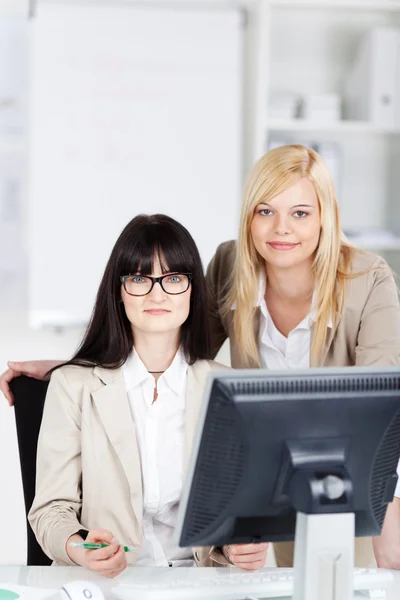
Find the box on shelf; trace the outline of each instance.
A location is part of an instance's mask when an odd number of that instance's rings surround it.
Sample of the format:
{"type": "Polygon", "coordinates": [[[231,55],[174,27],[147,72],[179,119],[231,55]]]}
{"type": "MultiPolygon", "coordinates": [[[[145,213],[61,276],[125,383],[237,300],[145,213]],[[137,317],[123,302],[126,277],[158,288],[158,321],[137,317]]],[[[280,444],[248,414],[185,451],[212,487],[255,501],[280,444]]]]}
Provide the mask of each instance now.
{"type": "Polygon", "coordinates": [[[341,107],[342,101],[340,95],[336,93],[327,93],[325,94],[315,94],[304,96],[300,106],[300,117],[307,120],[320,121],[337,121],[341,119],[341,107]]]}
{"type": "Polygon", "coordinates": [[[271,119],[294,119],[297,115],[300,98],[297,94],[287,93],[273,93],[269,99],[268,114],[271,119]]]}

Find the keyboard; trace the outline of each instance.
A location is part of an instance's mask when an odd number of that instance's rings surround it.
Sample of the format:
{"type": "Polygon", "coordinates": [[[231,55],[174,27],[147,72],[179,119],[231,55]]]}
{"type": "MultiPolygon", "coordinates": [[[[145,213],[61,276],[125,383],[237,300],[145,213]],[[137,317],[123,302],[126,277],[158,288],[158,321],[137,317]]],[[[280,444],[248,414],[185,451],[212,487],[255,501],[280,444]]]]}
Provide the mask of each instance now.
{"type": "MultiPolygon", "coordinates": [[[[229,568],[203,568],[149,569],[147,573],[143,568],[136,572],[133,580],[133,574],[129,576],[129,581],[123,581],[117,586],[112,588],[113,595],[120,600],[189,600],[216,599],[221,600],[266,599],[291,598],[293,591],[293,581],[294,573],[293,569],[262,569],[256,572],[245,572],[238,569],[229,568]]],[[[386,597],[385,588],[389,587],[393,580],[393,575],[388,571],[381,569],[354,569],[354,598],[364,599],[369,598],[379,600],[386,597]]]]}

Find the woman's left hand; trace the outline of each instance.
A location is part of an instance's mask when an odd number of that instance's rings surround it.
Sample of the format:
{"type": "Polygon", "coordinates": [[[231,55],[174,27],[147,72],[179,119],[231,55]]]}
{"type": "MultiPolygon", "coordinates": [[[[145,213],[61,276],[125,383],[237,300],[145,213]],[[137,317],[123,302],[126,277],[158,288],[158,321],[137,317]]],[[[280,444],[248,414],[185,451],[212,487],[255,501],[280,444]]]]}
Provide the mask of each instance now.
{"type": "Polygon", "coordinates": [[[247,544],[229,545],[223,546],[223,552],[226,558],[234,565],[245,570],[257,570],[265,566],[265,563],[269,546],[269,543],[259,543],[257,544],[247,544]]]}

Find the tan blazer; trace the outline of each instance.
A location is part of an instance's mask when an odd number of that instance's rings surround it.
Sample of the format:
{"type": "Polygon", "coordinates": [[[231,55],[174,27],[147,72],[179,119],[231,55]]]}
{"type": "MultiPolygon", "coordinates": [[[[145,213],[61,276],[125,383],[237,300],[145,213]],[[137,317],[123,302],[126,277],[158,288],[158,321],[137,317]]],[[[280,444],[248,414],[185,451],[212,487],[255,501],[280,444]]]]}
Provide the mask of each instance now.
{"type": "MultiPolygon", "coordinates": [[[[343,310],[337,319],[335,327],[329,330],[326,347],[319,365],[312,364],[309,366],[340,367],[345,366],[400,365],[400,314],[398,294],[394,279],[387,264],[382,258],[373,254],[357,251],[352,266],[354,273],[367,272],[346,282],[343,310]]],[[[226,338],[230,338],[231,365],[235,368],[244,368],[233,329],[232,311],[226,316],[221,316],[221,306],[233,268],[236,250],[236,241],[229,241],[220,245],[207,270],[207,284],[209,307],[209,319],[213,356],[215,356],[226,338]]],[[[373,566],[375,562],[370,538],[357,538],[356,543],[356,566],[373,566]]],[[[293,543],[283,543],[274,545],[278,566],[293,566],[293,543]]],[[[255,310],[252,326],[257,339],[260,325],[260,307],[255,310]]]]}
{"type": "MultiPolygon", "coordinates": [[[[354,273],[369,271],[364,274],[347,281],[343,309],[335,327],[329,330],[328,339],[320,364],[311,364],[310,366],[340,367],[345,366],[400,365],[400,313],[397,289],[391,272],[386,262],[380,257],[370,253],[356,252],[353,268],[354,273]]],[[[222,301],[234,263],[236,248],[236,241],[229,241],[220,245],[208,268],[206,277],[208,294],[212,348],[212,356],[216,355],[226,338],[230,338],[231,364],[233,368],[243,368],[242,362],[233,329],[232,312],[223,318],[220,313],[222,301]]],[[[252,326],[257,337],[260,324],[260,308],[256,307],[252,326]]]]}
{"type": "MultiPolygon", "coordinates": [[[[86,368],[66,365],[52,375],[46,399],[38,444],[36,494],[29,516],[29,521],[42,548],[57,565],[74,565],[65,550],[66,540],[80,529],[107,528],[123,543],[140,548],[142,532],[143,496],[140,457],[126,390],[122,369],[86,368]]],[[[210,361],[200,360],[188,368],[185,415],[184,471],[187,466],[207,375],[213,369],[227,368],[210,361]]],[[[192,549],[199,566],[217,566],[228,563],[221,552],[213,548],[192,549]]],[[[137,552],[129,552],[127,556],[128,563],[135,564],[137,552]]]]}

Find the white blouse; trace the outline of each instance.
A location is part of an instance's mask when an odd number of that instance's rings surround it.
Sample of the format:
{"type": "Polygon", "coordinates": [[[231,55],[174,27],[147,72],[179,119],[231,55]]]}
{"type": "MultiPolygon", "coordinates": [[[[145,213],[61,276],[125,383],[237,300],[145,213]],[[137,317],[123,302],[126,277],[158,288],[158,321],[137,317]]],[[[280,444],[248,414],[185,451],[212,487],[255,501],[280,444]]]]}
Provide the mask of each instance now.
{"type": "Polygon", "coordinates": [[[133,351],[123,367],[124,378],[137,438],[142,469],[143,505],[142,545],[136,562],[137,566],[191,566],[195,564],[190,548],[180,548],[174,543],[173,538],[182,486],[185,401],[187,366],[183,353],[179,350],[170,366],[159,378],[157,384],[158,399],[153,403],[155,379],[147,370],[137,353],[133,351]]]}
{"type": "MultiPolygon", "coordinates": [[[[261,365],[263,368],[267,368],[271,370],[308,368],[310,363],[311,328],[317,310],[313,307],[309,314],[285,337],[276,327],[269,313],[265,300],[265,279],[260,277],[259,292],[256,306],[260,306],[260,326],[258,343],[261,365]]],[[[328,323],[328,327],[332,329],[332,319],[328,323]]]]}

